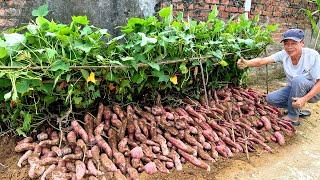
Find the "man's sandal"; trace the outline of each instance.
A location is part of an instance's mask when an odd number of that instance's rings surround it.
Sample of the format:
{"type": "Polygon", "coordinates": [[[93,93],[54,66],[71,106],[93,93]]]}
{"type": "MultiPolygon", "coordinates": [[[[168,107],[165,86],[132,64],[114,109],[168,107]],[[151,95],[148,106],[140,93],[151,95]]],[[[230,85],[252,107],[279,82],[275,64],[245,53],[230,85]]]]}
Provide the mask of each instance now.
{"type": "Polygon", "coordinates": [[[306,109],[302,109],[304,110],[300,110],[299,117],[307,117],[311,115],[311,111],[306,109]]]}
{"type": "MultiPolygon", "coordinates": [[[[301,111],[300,109],[299,116],[300,117],[302,118],[307,117],[311,115],[311,111],[306,109],[302,109],[301,111]]],[[[284,111],[285,116],[287,113],[288,115],[288,111],[284,111]]]]}
{"type": "Polygon", "coordinates": [[[302,124],[298,121],[291,121],[291,124],[294,126],[300,126],[302,124]]]}

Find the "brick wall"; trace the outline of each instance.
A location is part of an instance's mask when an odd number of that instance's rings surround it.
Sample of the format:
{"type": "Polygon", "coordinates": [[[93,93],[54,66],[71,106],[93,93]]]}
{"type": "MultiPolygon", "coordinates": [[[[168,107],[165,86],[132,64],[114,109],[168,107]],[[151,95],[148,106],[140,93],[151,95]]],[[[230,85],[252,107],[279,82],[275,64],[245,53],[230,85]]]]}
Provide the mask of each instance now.
{"type": "MultiPolygon", "coordinates": [[[[295,28],[310,29],[310,25],[305,16],[303,11],[300,10],[303,8],[310,8],[314,9],[314,5],[310,3],[306,0],[252,0],[251,11],[249,15],[250,17],[254,16],[258,14],[260,15],[261,22],[275,23],[279,24],[279,28],[278,32],[273,35],[276,41],[280,39],[283,31],[288,28],[295,28]]],[[[159,7],[161,8],[172,4],[175,11],[183,11],[185,15],[187,15],[193,18],[201,20],[206,20],[208,14],[216,4],[220,12],[219,16],[224,19],[228,19],[239,14],[244,12],[244,0],[161,0],[159,7]]]]}

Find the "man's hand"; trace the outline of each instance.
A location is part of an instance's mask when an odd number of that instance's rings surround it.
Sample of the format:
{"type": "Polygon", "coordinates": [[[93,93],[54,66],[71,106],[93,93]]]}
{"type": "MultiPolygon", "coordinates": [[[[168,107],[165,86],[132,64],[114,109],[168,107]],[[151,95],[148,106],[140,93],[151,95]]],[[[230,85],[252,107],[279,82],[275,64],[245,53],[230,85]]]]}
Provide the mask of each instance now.
{"type": "Polygon", "coordinates": [[[292,105],[294,108],[299,108],[300,109],[304,107],[307,101],[306,101],[304,97],[299,97],[301,98],[295,97],[293,97],[292,100],[293,100],[292,105]]]}
{"type": "Polygon", "coordinates": [[[248,67],[248,61],[243,58],[242,58],[237,61],[237,66],[239,69],[243,69],[247,67],[248,67]]]}

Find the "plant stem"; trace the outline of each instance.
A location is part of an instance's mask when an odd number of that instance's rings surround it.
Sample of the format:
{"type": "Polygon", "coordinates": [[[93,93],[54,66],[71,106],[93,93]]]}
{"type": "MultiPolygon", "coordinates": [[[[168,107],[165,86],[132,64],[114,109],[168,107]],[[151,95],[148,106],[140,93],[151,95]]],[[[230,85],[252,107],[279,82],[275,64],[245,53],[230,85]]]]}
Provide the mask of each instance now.
{"type": "Polygon", "coordinates": [[[206,107],[208,108],[209,107],[208,96],[206,88],[206,82],[205,78],[202,64],[200,60],[199,60],[201,72],[203,84],[204,91],[205,93],[206,107]]]}

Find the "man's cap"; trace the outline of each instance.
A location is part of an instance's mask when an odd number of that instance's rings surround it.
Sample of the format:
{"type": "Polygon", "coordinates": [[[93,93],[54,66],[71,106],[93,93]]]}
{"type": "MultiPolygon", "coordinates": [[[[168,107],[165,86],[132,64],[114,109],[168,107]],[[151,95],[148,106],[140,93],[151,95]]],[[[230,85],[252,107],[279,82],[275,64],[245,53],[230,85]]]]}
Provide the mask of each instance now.
{"type": "Polygon", "coordinates": [[[298,42],[299,42],[304,39],[304,34],[303,30],[299,29],[291,29],[287,30],[287,31],[283,33],[283,36],[281,42],[284,42],[282,41],[290,39],[298,42]]]}

